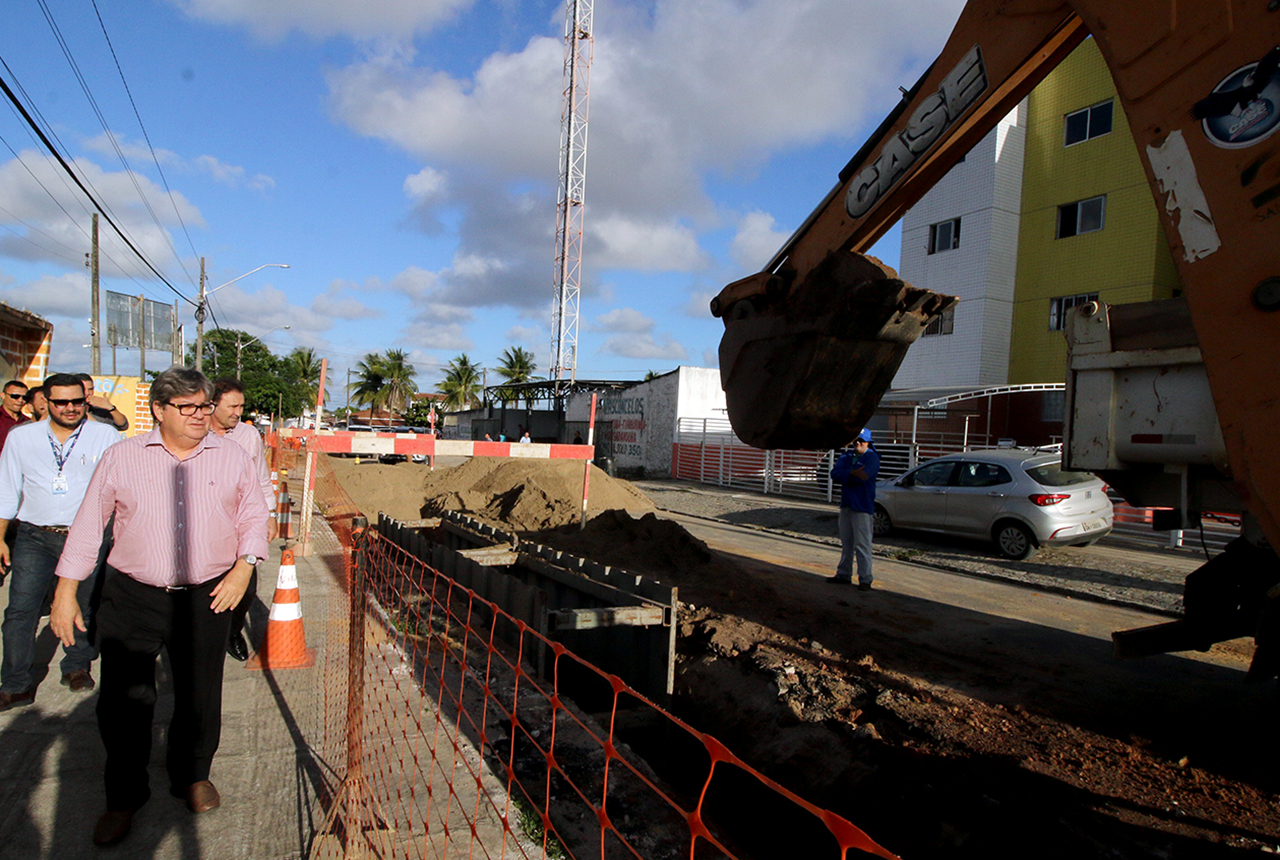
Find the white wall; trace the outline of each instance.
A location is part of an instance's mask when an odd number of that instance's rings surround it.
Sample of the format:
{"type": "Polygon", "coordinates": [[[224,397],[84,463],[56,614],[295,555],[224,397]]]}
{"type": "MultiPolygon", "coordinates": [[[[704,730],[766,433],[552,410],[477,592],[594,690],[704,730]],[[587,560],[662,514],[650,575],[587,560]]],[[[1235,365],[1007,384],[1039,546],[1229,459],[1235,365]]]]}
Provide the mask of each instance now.
{"type": "MultiPolygon", "coordinates": [[[[725,418],[727,414],[725,397],[720,385],[720,372],[714,368],[682,367],[649,381],[636,384],[618,392],[600,395],[596,420],[613,422],[615,466],[620,469],[644,468],[646,475],[670,475],[671,453],[679,418],[725,418]]],[[[566,408],[566,420],[587,421],[590,413],[590,394],[578,394],[571,398],[566,408]]]]}
{"type": "Polygon", "coordinates": [[[903,217],[900,274],[908,283],[958,297],[953,334],[921,337],[910,349],[893,382],[894,389],[960,385],[976,387],[1007,384],[1025,138],[1026,106],[1025,100],[973,148],[962,163],[957,165],[903,217]],[[928,255],[929,226],[958,216],[962,220],[959,248],[928,255]]]}

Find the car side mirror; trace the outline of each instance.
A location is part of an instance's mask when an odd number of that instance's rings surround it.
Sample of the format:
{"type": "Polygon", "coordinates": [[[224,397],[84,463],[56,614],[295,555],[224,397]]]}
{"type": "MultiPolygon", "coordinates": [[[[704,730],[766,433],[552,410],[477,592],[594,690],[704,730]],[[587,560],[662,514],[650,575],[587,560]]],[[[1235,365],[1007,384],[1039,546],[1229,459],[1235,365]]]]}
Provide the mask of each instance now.
{"type": "Polygon", "coordinates": [[[909,487],[914,486],[915,480],[913,475],[907,475],[899,480],[898,485],[904,487],[909,487]]]}

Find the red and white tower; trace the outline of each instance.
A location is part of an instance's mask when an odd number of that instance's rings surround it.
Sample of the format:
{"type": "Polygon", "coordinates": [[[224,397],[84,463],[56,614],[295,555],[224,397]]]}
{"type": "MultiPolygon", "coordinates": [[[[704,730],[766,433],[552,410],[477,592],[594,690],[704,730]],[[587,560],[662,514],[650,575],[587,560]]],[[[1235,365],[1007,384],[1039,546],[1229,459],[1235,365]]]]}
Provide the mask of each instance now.
{"type": "Polygon", "coordinates": [[[593,53],[593,0],[566,0],[564,80],[556,242],[555,296],[550,380],[559,380],[576,377],[576,366],[585,189],[590,67],[593,53]]]}

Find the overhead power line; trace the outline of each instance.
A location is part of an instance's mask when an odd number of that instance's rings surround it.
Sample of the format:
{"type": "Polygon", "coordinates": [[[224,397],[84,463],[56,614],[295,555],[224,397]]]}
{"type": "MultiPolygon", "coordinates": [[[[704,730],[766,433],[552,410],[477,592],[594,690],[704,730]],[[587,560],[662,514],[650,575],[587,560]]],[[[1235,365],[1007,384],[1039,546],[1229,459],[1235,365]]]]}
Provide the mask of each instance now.
{"type": "Polygon", "coordinates": [[[171,291],[192,306],[196,304],[170,283],[164,276],[133,243],[110,215],[107,210],[92,194],[62,155],[31,116],[4,79],[0,76],[0,88],[37,135],[42,143],[54,157],[62,168],[98,210],[123,242],[171,291]]]}
{"type": "MultiPolygon", "coordinates": [[[[159,175],[180,225],[191,249],[193,257],[199,257],[186,224],[181,215],[171,189],[163,172],[133,96],[99,10],[96,0],[92,1],[102,31],[128,98],[159,175]]],[[[175,256],[190,280],[193,280],[185,265],[175,251],[175,256]]]]}

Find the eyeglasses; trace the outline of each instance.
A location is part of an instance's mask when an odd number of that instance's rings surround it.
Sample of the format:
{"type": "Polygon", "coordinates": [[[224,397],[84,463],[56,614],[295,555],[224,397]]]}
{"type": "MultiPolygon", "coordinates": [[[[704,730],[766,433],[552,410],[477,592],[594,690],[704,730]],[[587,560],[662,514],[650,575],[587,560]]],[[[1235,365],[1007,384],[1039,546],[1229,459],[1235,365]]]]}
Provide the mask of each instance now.
{"type": "Polygon", "coordinates": [[[86,398],[70,399],[56,399],[48,398],[48,403],[55,407],[62,408],[72,407],[76,408],[83,407],[86,402],[86,398]]]}
{"type": "Polygon", "coordinates": [[[167,402],[164,404],[175,408],[183,417],[190,417],[198,413],[205,415],[211,415],[215,409],[215,404],[212,402],[207,402],[196,404],[176,404],[172,402],[167,402]]]}
{"type": "Polygon", "coordinates": [[[5,396],[11,399],[22,400],[26,398],[26,394],[24,393],[17,394],[9,392],[4,392],[5,396]]]}

